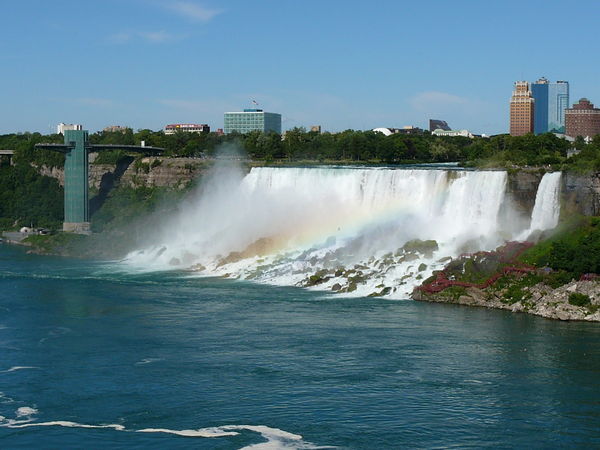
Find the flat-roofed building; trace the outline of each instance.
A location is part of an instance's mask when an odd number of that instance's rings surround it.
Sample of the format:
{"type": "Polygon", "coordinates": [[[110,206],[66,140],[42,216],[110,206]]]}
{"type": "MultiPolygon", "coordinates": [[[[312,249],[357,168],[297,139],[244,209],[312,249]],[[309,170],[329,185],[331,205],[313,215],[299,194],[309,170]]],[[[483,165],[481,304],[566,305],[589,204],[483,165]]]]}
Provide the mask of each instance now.
{"type": "Polygon", "coordinates": [[[437,129],[432,132],[432,135],[439,136],[443,136],[456,137],[460,136],[463,137],[467,137],[473,139],[474,135],[468,130],[464,129],[465,130],[449,130],[437,129]]]}
{"type": "Polygon", "coordinates": [[[567,109],[565,112],[566,135],[573,138],[577,138],[579,136],[591,138],[600,133],[600,109],[595,107],[587,98],[581,98],[578,103],[574,104],[572,108],[567,109]]]}
{"type": "Polygon", "coordinates": [[[80,124],[71,124],[61,123],[57,125],[57,134],[63,134],[64,136],[64,131],[69,130],[82,130],[83,126],[80,124]]]}
{"type": "Polygon", "coordinates": [[[224,115],[224,130],[225,134],[229,134],[233,132],[244,134],[254,131],[269,132],[273,132],[281,134],[281,114],[275,113],[265,112],[261,109],[245,109],[241,112],[226,112],[224,115]]]}
{"type": "Polygon", "coordinates": [[[181,123],[179,124],[170,124],[165,126],[164,131],[165,135],[170,135],[174,134],[179,131],[181,132],[198,133],[209,133],[210,129],[209,125],[205,124],[187,124],[181,123]]]}

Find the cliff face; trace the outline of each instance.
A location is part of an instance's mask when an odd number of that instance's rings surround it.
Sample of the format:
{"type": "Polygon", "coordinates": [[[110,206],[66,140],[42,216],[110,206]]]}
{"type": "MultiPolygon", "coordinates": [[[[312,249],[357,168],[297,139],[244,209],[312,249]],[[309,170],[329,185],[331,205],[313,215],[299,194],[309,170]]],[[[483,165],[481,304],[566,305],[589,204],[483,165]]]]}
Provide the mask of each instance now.
{"type": "MultiPolygon", "coordinates": [[[[195,158],[176,158],[148,157],[137,161],[127,160],[116,165],[106,164],[94,164],[91,156],[92,162],[89,166],[89,173],[90,187],[97,189],[110,186],[110,188],[118,183],[123,186],[138,187],[165,187],[182,189],[197,177],[202,175],[210,166],[209,162],[195,158]]],[[[41,175],[56,178],[61,186],[64,186],[64,169],[60,168],[43,166],[39,168],[41,175]]]]}
{"type": "Polygon", "coordinates": [[[537,171],[530,171],[521,170],[514,172],[509,172],[507,182],[507,191],[513,202],[513,206],[523,215],[529,216],[534,207],[537,189],[543,175],[544,174],[537,171]]]}
{"type": "Polygon", "coordinates": [[[563,196],[565,203],[566,210],[580,213],[589,216],[595,216],[600,215],[600,173],[595,173],[591,175],[580,175],[569,173],[563,173],[563,196]]]}
{"type": "Polygon", "coordinates": [[[118,176],[120,185],[132,187],[166,187],[180,189],[184,188],[193,180],[207,171],[210,165],[207,161],[195,158],[174,158],[148,157],[137,161],[131,162],[119,176],[118,171],[118,167],[110,166],[92,165],[94,171],[90,170],[90,181],[93,186],[99,187],[102,179],[108,172],[118,176]]]}
{"type": "MultiPolygon", "coordinates": [[[[582,175],[563,171],[562,182],[563,214],[577,213],[589,216],[595,216],[600,215],[600,173],[582,175]]],[[[538,186],[544,173],[537,171],[520,170],[508,174],[508,183],[507,190],[517,210],[526,215],[530,214],[534,206],[538,186]]]]}

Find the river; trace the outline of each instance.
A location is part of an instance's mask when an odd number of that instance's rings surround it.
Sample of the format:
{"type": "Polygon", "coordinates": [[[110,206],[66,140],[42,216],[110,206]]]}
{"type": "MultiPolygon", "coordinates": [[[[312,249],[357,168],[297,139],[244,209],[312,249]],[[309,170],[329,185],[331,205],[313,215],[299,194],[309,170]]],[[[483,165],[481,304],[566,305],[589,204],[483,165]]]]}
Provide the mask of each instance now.
{"type": "Polygon", "coordinates": [[[506,447],[600,446],[600,327],[592,323],[565,323],[502,311],[374,298],[344,298],[315,291],[214,278],[197,278],[185,272],[127,273],[109,263],[27,255],[23,249],[0,244],[0,416],[0,446],[4,448],[244,448],[297,448],[506,447]]]}

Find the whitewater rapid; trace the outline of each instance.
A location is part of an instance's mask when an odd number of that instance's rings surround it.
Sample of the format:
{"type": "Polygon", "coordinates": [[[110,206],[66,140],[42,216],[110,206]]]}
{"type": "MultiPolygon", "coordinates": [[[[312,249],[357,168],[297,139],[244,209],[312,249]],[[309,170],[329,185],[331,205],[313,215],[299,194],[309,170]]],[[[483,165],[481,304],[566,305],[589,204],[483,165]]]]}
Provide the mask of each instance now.
{"type": "MultiPolygon", "coordinates": [[[[152,244],[127,256],[125,264],[149,270],[187,269],[204,276],[223,276],[280,285],[295,285],[337,292],[352,296],[379,295],[395,298],[407,298],[414,287],[461,253],[494,248],[506,241],[522,235],[527,230],[515,228],[516,215],[506,197],[507,174],[503,171],[484,171],[353,168],[253,168],[246,176],[230,171],[218,171],[199,194],[185,202],[177,216],[168,221],[155,236],[152,244]]],[[[530,224],[542,230],[556,226],[559,208],[557,174],[546,174],[541,183],[530,224]]]]}

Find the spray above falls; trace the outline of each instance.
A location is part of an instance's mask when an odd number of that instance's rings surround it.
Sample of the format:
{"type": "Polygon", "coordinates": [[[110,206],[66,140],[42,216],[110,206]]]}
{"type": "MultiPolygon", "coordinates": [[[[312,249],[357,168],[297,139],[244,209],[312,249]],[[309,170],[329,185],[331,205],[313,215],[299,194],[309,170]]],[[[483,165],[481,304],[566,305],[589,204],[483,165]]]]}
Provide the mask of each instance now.
{"type": "MultiPolygon", "coordinates": [[[[327,168],[253,168],[248,174],[218,173],[200,194],[186,202],[178,215],[154,239],[155,244],[129,254],[125,263],[152,270],[161,269],[189,269],[203,275],[232,277],[282,285],[296,285],[343,292],[347,295],[383,295],[405,299],[416,285],[446,264],[449,259],[464,252],[491,249],[522,232],[511,228],[512,220],[501,220],[500,216],[511,216],[505,197],[507,174],[502,171],[480,171],[401,169],[327,168]]],[[[544,227],[551,222],[541,218],[544,227]]]]}

